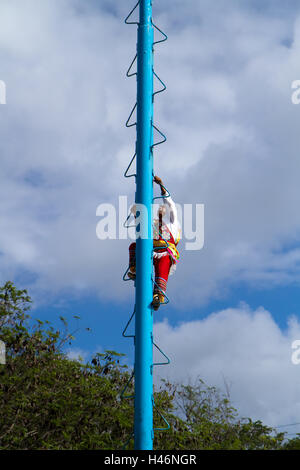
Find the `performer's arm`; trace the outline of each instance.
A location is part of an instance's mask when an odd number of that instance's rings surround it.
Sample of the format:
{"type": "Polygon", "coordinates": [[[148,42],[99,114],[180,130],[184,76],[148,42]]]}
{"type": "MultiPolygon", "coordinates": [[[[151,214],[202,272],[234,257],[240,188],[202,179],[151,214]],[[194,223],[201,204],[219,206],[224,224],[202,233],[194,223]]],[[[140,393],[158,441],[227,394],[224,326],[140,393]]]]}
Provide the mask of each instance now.
{"type": "MultiPolygon", "coordinates": [[[[169,206],[170,212],[170,223],[178,225],[178,218],[177,209],[175,204],[170,195],[164,198],[164,203],[165,203],[169,206]]],[[[167,192],[165,188],[161,179],[157,175],[156,177],[155,175],[154,180],[160,187],[161,191],[161,195],[164,196],[168,193],[167,192]]]]}
{"type": "Polygon", "coordinates": [[[170,210],[170,220],[171,224],[178,225],[178,217],[176,205],[170,195],[164,199],[164,203],[168,205],[170,210]]]}
{"type": "Polygon", "coordinates": [[[154,182],[158,184],[160,186],[161,192],[161,193],[163,196],[167,194],[167,192],[163,184],[162,180],[158,176],[154,176],[154,182]]]}

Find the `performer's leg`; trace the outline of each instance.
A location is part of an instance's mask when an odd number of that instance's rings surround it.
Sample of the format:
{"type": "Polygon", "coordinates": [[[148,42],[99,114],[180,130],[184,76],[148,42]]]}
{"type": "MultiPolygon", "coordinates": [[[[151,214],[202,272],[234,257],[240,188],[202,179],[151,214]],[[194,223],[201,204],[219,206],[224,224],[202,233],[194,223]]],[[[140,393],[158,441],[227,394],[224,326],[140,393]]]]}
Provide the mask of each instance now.
{"type": "Polygon", "coordinates": [[[155,311],[159,307],[160,303],[164,303],[165,298],[164,295],[166,292],[167,285],[171,264],[171,260],[169,255],[158,258],[154,258],[155,278],[154,293],[153,304],[155,311]]]}
{"type": "Polygon", "coordinates": [[[134,241],[129,247],[129,267],[128,276],[133,279],[135,278],[136,268],[136,258],[135,254],[136,250],[136,244],[134,241]]]}

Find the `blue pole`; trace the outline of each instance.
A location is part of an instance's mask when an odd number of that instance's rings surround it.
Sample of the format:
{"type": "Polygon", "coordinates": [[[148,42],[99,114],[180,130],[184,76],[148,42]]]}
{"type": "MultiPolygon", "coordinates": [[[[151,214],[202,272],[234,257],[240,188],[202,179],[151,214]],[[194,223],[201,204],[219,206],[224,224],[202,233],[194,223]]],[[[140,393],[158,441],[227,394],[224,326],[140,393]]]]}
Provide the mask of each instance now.
{"type": "Polygon", "coordinates": [[[136,290],[135,339],[135,388],[134,445],[136,450],[152,450],[153,446],[153,379],[152,375],[153,355],[153,343],[152,339],[153,321],[151,304],[153,299],[152,270],[152,252],[153,246],[152,227],[153,165],[152,149],[153,135],[152,119],[153,115],[153,39],[152,12],[152,0],[140,0],[137,52],[137,140],[136,144],[137,160],[136,195],[137,208],[140,203],[144,209],[140,211],[140,231],[137,235],[136,250],[136,290]]]}

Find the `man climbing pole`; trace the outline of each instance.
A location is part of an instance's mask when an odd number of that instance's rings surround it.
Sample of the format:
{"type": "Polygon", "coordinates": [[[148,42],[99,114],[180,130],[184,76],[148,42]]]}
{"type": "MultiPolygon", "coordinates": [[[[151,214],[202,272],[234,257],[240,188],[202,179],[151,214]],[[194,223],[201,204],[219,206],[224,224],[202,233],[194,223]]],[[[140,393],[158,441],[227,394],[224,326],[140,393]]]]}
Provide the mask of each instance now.
{"type": "MultiPolygon", "coordinates": [[[[154,310],[158,310],[160,304],[164,303],[168,279],[174,272],[179,258],[179,253],[177,249],[177,245],[180,239],[180,228],[176,206],[170,195],[167,196],[167,192],[161,179],[157,176],[152,180],[160,186],[161,193],[164,202],[159,207],[157,214],[158,218],[155,218],[153,224],[153,261],[155,273],[155,278],[153,294],[153,300],[152,304],[154,310]],[[167,217],[168,212],[168,221],[166,221],[167,217]]],[[[135,255],[136,243],[132,243],[129,248],[129,268],[128,275],[131,279],[135,279],[136,274],[135,255]]],[[[135,206],[132,211],[134,214],[135,206]]]]}

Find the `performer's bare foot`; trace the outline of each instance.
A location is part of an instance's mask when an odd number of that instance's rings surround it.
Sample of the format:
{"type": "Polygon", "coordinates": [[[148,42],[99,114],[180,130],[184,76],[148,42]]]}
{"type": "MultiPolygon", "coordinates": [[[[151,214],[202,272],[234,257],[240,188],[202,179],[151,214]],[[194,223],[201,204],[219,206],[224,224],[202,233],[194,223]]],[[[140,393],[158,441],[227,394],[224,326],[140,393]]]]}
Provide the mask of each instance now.
{"type": "Polygon", "coordinates": [[[135,266],[131,266],[130,268],[129,266],[128,276],[131,280],[135,280],[136,278],[136,270],[135,266]]]}
{"type": "Polygon", "coordinates": [[[160,305],[160,301],[159,296],[158,294],[154,294],[153,296],[153,300],[152,305],[154,310],[157,311],[160,305]]]}

